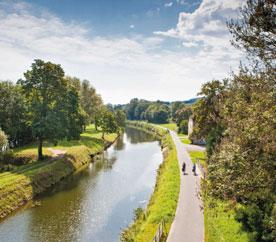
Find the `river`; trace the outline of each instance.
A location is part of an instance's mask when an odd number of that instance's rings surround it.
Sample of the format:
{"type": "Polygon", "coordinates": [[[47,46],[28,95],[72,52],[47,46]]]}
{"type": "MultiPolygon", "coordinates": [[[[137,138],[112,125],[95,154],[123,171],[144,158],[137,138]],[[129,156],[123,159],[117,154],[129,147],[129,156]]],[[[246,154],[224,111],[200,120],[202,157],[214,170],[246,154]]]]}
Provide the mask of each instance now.
{"type": "Polygon", "coordinates": [[[145,207],[153,191],[158,167],[162,160],[162,154],[160,148],[159,142],[155,140],[149,135],[139,130],[127,128],[124,134],[104,153],[103,158],[91,163],[89,167],[80,174],[63,182],[43,196],[37,199],[35,203],[40,203],[40,206],[33,207],[27,206],[6,219],[0,224],[0,240],[4,242],[8,242],[12,241],[17,242],[71,241],[83,241],[104,242],[119,241],[120,232],[132,222],[134,209],[138,207],[145,207]]]}

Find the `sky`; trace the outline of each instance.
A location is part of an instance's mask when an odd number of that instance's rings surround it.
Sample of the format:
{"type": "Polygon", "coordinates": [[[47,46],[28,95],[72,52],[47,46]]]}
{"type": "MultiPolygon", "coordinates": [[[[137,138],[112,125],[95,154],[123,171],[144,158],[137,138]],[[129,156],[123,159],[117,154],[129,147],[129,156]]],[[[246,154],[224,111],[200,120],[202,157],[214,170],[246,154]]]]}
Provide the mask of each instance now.
{"type": "Polygon", "coordinates": [[[239,9],[246,0],[34,0],[17,1],[13,0],[0,0],[0,80],[10,80],[16,82],[31,65],[34,59],[41,59],[61,65],[67,75],[89,80],[101,95],[105,103],[122,104],[135,97],[150,100],[162,100],[166,101],[185,100],[196,97],[202,84],[213,79],[222,79],[228,77],[232,71],[236,71],[244,54],[230,45],[231,37],[225,23],[230,19],[235,19],[239,17],[239,9]]]}

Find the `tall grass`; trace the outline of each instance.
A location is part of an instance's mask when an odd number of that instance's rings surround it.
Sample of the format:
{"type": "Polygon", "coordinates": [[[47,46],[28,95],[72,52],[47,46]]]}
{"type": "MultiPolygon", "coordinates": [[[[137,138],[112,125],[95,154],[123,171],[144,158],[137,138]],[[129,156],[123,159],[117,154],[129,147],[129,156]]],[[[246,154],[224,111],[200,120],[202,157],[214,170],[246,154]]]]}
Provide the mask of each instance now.
{"type": "MultiPolygon", "coordinates": [[[[205,208],[204,209],[205,233],[205,242],[216,242],[220,241],[231,242],[249,242],[249,237],[247,233],[242,230],[242,225],[236,221],[234,217],[235,215],[234,206],[230,202],[212,199],[209,196],[204,199],[205,208]]],[[[239,205],[234,205],[237,206],[239,205]]]]}

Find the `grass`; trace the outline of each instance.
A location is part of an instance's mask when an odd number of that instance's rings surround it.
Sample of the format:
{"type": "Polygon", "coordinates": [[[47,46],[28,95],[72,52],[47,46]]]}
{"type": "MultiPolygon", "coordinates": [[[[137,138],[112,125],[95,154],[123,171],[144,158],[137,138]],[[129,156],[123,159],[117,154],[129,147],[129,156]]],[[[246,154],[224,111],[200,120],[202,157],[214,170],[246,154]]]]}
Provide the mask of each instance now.
{"type": "Polygon", "coordinates": [[[174,131],[178,131],[176,130],[178,129],[176,123],[168,123],[164,124],[155,124],[164,128],[166,128],[174,131]]]}
{"type": "Polygon", "coordinates": [[[191,141],[188,137],[188,135],[182,134],[178,134],[179,137],[182,143],[187,144],[191,144],[191,141]]]}
{"type": "Polygon", "coordinates": [[[161,221],[165,221],[165,233],[168,233],[172,222],[174,218],[175,212],[177,206],[178,196],[180,188],[180,181],[179,170],[176,151],[175,147],[170,135],[165,132],[162,128],[150,124],[139,122],[129,122],[128,125],[145,129],[146,130],[151,130],[151,132],[158,133],[161,138],[162,147],[166,149],[163,163],[159,166],[155,188],[147,207],[134,221],[127,229],[123,231],[121,239],[123,241],[151,241],[153,238],[161,221]]]}
{"type": "Polygon", "coordinates": [[[231,242],[249,242],[249,237],[247,233],[242,230],[242,225],[234,219],[235,212],[233,206],[229,202],[211,199],[209,198],[205,198],[204,216],[205,226],[205,242],[216,242],[220,241],[231,242]]]}
{"type": "MultiPolygon", "coordinates": [[[[115,134],[110,134],[105,136],[105,142],[101,138],[101,131],[95,131],[94,126],[89,126],[86,131],[81,136],[80,140],[74,140],[70,141],[64,140],[59,142],[58,146],[52,147],[54,149],[59,149],[66,150],[65,156],[59,159],[53,160],[48,159],[41,161],[37,161],[37,149],[34,144],[14,150],[15,159],[27,157],[30,160],[28,164],[19,166],[10,171],[0,173],[0,218],[4,217],[31,199],[59,181],[64,178],[87,167],[91,160],[90,155],[100,152],[109,144],[116,139],[117,135],[115,134]]],[[[51,144],[45,142],[44,154],[51,156],[51,152],[47,148],[51,147],[51,144]]]]}
{"type": "Polygon", "coordinates": [[[189,151],[189,154],[193,163],[196,163],[198,160],[200,164],[205,168],[207,168],[207,165],[206,160],[207,162],[206,152],[204,151],[189,151]]]}

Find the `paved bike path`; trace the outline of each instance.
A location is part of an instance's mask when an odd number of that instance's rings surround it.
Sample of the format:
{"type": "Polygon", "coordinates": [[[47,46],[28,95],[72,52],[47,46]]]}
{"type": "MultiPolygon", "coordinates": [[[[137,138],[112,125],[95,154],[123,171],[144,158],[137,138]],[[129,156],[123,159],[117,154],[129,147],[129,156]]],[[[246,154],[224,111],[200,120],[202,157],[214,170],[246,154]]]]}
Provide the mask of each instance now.
{"type": "Polygon", "coordinates": [[[180,140],[178,136],[174,131],[169,131],[172,137],[176,147],[181,175],[180,190],[178,203],[175,218],[172,224],[167,241],[168,242],[204,242],[204,222],[203,207],[201,199],[199,195],[200,185],[200,179],[201,175],[199,170],[197,166],[197,176],[193,175],[192,168],[193,164],[187,151],[187,145],[183,144],[180,140]],[[183,175],[181,171],[182,164],[184,161],[186,164],[186,175],[183,175]]]}

